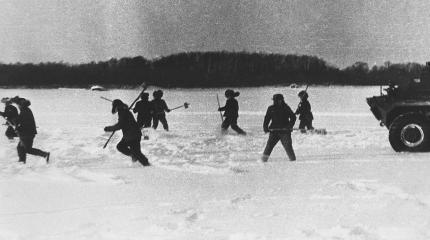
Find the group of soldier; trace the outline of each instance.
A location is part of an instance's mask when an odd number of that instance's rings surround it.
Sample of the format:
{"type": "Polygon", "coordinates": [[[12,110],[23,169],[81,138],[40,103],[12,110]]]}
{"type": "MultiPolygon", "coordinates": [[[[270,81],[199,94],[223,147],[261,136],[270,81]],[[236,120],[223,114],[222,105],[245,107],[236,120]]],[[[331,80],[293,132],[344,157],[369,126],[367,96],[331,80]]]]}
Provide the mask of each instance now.
{"type": "MultiPolygon", "coordinates": [[[[138,162],[144,166],[150,166],[148,159],[141,151],[142,128],[152,127],[156,129],[160,121],[166,131],[170,129],[167,122],[165,113],[170,111],[166,103],[162,98],[163,94],[162,90],[157,90],[153,92],[153,100],[149,102],[149,94],[144,91],[140,94],[140,99],[133,108],[133,112],[137,114],[136,121],[128,105],[127,105],[119,99],[112,100],[112,114],[118,114],[118,121],[115,125],[105,127],[103,131],[110,132],[122,130],[123,136],[117,146],[118,151],[130,157],[133,162],[138,162]]],[[[267,162],[272,151],[276,145],[280,140],[290,160],[295,162],[296,158],[292,145],[291,133],[296,121],[296,115],[299,115],[300,124],[298,129],[313,129],[312,124],[313,116],[311,110],[311,106],[308,100],[308,94],[306,90],[299,92],[300,103],[295,113],[286,103],[282,94],[276,94],[272,96],[273,103],[267,110],[264,118],[263,129],[265,133],[270,133],[261,160],[267,162]]],[[[50,153],[34,148],[33,143],[34,138],[37,133],[36,126],[33,115],[29,107],[31,102],[26,99],[18,97],[2,99],[5,104],[5,111],[0,113],[6,120],[8,127],[6,131],[6,136],[11,139],[18,136],[19,140],[17,148],[19,158],[19,162],[26,163],[26,154],[30,154],[43,157],[49,162],[50,153]],[[18,106],[20,112],[12,105],[13,103],[18,106]]],[[[225,91],[226,102],[225,106],[217,108],[219,112],[224,111],[221,128],[224,133],[230,127],[240,135],[246,135],[246,132],[238,126],[237,121],[239,114],[239,105],[236,98],[241,94],[230,89],[225,91]]]]}
{"type": "Polygon", "coordinates": [[[149,94],[145,92],[142,92],[140,97],[141,99],[139,102],[138,101],[133,109],[133,113],[137,113],[137,123],[140,128],[146,128],[151,127],[151,121],[153,129],[157,129],[157,128],[160,121],[165,131],[169,131],[169,127],[166,118],[166,112],[171,112],[167,105],[165,101],[162,99],[163,95],[163,90],[155,90],[153,93],[153,100],[149,102],[149,94]]]}

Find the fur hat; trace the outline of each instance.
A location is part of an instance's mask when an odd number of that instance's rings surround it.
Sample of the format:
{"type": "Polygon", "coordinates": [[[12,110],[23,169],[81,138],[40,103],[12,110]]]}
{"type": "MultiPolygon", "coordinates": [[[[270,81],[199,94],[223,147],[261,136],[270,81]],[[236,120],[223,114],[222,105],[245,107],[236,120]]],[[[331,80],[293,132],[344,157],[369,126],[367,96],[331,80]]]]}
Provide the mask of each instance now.
{"type": "Polygon", "coordinates": [[[118,110],[119,109],[123,108],[127,108],[127,105],[123,103],[120,99],[116,99],[112,101],[112,114],[116,113],[118,110]]]}
{"type": "Polygon", "coordinates": [[[284,98],[282,94],[274,94],[272,98],[274,102],[275,101],[284,100],[284,98]]]}
{"type": "Polygon", "coordinates": [[[153,92],[153,97],[157,99],[161,99],[163,96],[163,91],[161,90],[157,90],[153,92]]]}
{"type": "Polygon", "coordinates": [[[141,94],[141,99],[144,100],[148,100],[149,98],[149,93],[148,93],[145,92],[141,94]]]}
{"type": "Polygon", "coordinates": [[[32,103],[28,100],[27,99],[16,96],[16,97],[10,99],[10,102],[15,103],[21,107],[29,107],[31,104],[32,103]]]}
{"type": "Polygon", "coordinates": [[[298,93],[298,97],[306,99],[309,97],[307,92],[304,90],[303,90],[298,93]]]}
{"type": "Polygon", "coordinates": [[[240,94],[240,92],[235,92],[235,91],[231,89],[227,89],[225,92],[225,96],[228,97],[238,97],[240,94]]]}

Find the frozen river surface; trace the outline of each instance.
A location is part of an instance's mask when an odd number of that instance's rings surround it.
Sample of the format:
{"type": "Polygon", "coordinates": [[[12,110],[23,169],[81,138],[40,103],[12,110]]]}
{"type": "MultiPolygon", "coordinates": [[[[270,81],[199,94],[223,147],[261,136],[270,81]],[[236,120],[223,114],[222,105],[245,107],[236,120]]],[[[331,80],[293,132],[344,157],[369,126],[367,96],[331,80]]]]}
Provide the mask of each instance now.
{"type": "MultiPolygon", "coordinates": [[[[161,130],[149,132],[150,141],[142,141],[143,151],[155,166],[170,167],[193,171],[216,171],[225,169],[232,165],[256,161],[260,156],[268,136],[262,132],[262,123],[266,109],[272,103],[271,98],[274,93],[284,93],[287,102],[294,110],[298,104],[297,89],[281,88],[251,88],[249,89],[240,89],[241,94],[238,98],[240,106],[239,126],[249,133],[247,137],[240,137],[233,132],[226,136],[221,136],[219,129],[221,121],[217,110],[216,94],[220,94],[222,105],[225,101],[222,89],[202,90],[165,90],[165,99],[171,108],[187,102],[191,104],[189,109],[179,109],[167,115],[171,131],[165,132],[161,130]]],[[[112,124],[116,121],[116,117],[110,113],[110,103],[98,97],[102,96],[112,99],[119,98],[126,102],[132,102],[139,90],[116,90],[105,92],[95,92],[79,89],[61,89],[59,90],[2,90],[2,95],[9,96],[19,95],[31,99],[33,111],[39,128],[36,144],[51,151],[53,162],[58,165],[88,165],[92,167],[121,166],[128,162],[116,151],[115,146],[121,134],[117,133],[115,138],[106,150],[101,149],[109,134],[103,133],[103,127],[112,124]]],[[[360,157],[364,154],[379,155],[392,154],[387,139],[387,131],[379,126],[371,114],[364,98],[378,93],[378,88],[322,87],[310,87],[309,92],[315,118],[314,125],[318,128],[326,128],[330,134],[324,136],[293,133],[295,147],[299,161],[321,160],[348,157],[360,157]]],[[[15,161],[15,149],[5,148],[3,157],[15,161]]],[[[283,161],[285,157],[283,150],[276,148],[272,160],[283,161]]],[[[0,141],[3,147],[10,144],[3,137],[0,141]]]]}
{"type": "Polygon", "coordinates": [[[175,110],[167,115],[171,131],[155,130],[148,131],[150,139],[142,142],[142,150],[154,167],[142,168],[117,152],[115,147],[121,136],[118,132],[106,149],[102,148],[109,134],[103,132],[103,127],[116,122],[116,117],[110,113],[110,103],[101,99],[100,95],[112,99],[119,98],[128,103],[133,101],[140,90],[115,90],[103,92],[93,92],[82,89],[37,90],[19,89],[1,89],[1,97],[18,95],[30,99],[38,128],[35,146],[51,151],[52,163],[46,166],[42,159],[30,156],[27,165],[17,164],[16,142],[0,137],[0,239],[391,239],[430,239],[430,162],[428,153],[411,154],[394,152],[388,142],[388,131],[380,126],[369,111],[365,98],[379,93],[379,87],[312,87],[308,90],[315,118],[314,127],[327,129],[328,135],[317,135],[293,133],[293,144],[297,157],[297,162],[289,162],[281,146],[277,145],[267,165],[258,162],[268,136],[261,131],[264,115],[274,93],[283,93],[287,102],[294,110],[298,103],[297,93],[300,89],[273,87],[239,89],[240,118],[237,123],[249,134],[243,138],[231,131],[226,135],[220,135],[220,117],[217,111],[216,93],[225,103],[224,89],[173,89],[164,91],[164,97],[170,108],[189,102],[191,108],[175,110]]]}

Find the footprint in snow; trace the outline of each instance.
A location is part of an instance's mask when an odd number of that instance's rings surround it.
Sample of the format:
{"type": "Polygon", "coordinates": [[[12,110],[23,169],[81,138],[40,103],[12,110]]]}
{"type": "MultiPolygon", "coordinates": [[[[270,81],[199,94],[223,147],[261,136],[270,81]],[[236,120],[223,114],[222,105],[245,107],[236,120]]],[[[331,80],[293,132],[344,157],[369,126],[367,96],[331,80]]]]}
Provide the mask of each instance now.
{"type": "Polygon", "coordinates": [[[243,195],[243,196],[232,199],[231,202],[233,204],[237,204],[237,203],[251,199],[251,195],[249,194],[245,194],[247,195],[243,195]]]}

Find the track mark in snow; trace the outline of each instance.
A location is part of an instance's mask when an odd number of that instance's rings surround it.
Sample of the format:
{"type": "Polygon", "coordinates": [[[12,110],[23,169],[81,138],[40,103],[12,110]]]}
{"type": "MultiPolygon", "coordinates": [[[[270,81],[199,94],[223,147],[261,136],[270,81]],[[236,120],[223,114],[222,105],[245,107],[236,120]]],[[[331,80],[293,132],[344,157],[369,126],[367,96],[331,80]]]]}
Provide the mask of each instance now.
{"type": "Polygon", "coordinates": [[[347,190],[358,193],[363,193],[368,196],[375,197],[388,197],[400,199],[406,201],[411,201],[416,203],[420,206],[425,207],[429,206],[429,202],[427,198],[422,199],[414,195],[406,193],[404,190],[398,187],[381,184],[374,180],[355,180],[350,181],[342,181],[336,182],[330,185],[330,188],[333,187],[344,193],[345,190],[347,190]]]}
{"type": "Polygon", "coordinates": [[[337,226],[327,229],[322,229],[314,230],[316,229],[306,230],[302,230],[302,232],[307,238],[312,239],[346,239],[369,240],[375,240],[380,239],[376,234],[370,231],[364,227],[358,226],[337,226]]]}
{"type": "Polygon", "coordinates": [[[261,240],[266,239],[264,236],[264,238],[257,235],[253,233],[233,233],[235,234],[231,234],[228,238],[228,240],[261,240]]]}
{"type": "Polygon", "coordinates": [[[234,173],[239,174],[243,174],[248,172],[248,170],[240,168],[241,167],[234,166],[236,167],[230,167],[230,170],[234,173]]]}
{"type": "Polygon", "coordinates": [[[38,167],[32,166],[30,167],[23,165],[19,166],[10,166],[7,170],[3,170],[4,174],[11,175],[4,180],[8,180],[11,177],[18,180],[39,182],[49,180],[47,181],[64,182],[76,182],[86,184],[90,183],[99,184],[122,184],[129,183],[123,177],[106,173],[101,172],[97,172],[91,171],[87,169],[82,169],[76,166],[63,168],[60,168],[52,166],[46,166],[46,165],[38,167]]]}
{"type": "Polygon", "coordinates": [[[253,197],[249,194],[245,194],[245,195],[238,197],[235,198],[230,201],[232,204],[236,204],[247,200],[249,200],[253,197]]]}

